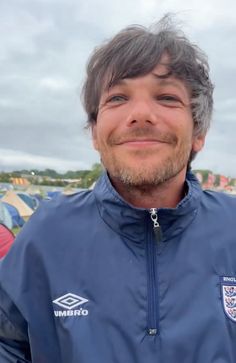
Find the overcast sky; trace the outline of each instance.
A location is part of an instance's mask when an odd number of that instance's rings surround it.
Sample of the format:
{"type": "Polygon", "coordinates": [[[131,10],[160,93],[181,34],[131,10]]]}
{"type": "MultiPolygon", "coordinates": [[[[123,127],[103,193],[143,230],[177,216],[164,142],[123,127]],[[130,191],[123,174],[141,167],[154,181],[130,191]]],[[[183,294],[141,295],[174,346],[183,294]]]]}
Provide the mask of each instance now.
{"type": "Polygon", "coordinates": [[[156,21],[167,12],[177,12],[177,19],[183,22],[185,31],[192,41],[197,43],[208,55],[211,68],[211,76],[215,86],[215,107],[212,126],[204,151],[198,155],[193,168],[207,168],[219,173],[236,177],[236,48],[236,2],[232,0],[123,0],[117,1],[95,0],[0,0],[0,171],[24,168],[52,168],[60,171],[91,168],[92,164],[99,161],[99,157],[92,147],[89,132],[84,130],[86,118],[81,105],[79,95],[85,72],[86,61],[93,48],[127,25],[134,24],[148,25],[156,21]]]}

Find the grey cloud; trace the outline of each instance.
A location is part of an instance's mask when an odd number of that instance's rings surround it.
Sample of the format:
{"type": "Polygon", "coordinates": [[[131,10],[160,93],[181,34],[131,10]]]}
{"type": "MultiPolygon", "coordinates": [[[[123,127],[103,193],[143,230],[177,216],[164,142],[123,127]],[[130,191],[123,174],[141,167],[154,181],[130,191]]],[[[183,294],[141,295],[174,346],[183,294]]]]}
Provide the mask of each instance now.
{"type": "MultiPolygon", "coordinates": [[[[59,158],[65,166],[71,160],[76,162],[78,158],[87,165],[98,160],[98,156],[93,150],[89,138],[83,130],[83,126],[86,120],[78,95],[85,73],[86,61],[92,49],[121,28],[132,23],[150,24],[160,17],[165,6],[161,3],[130,0],[117,3],[101,0],[97,1],[57,0],[13,0],[0,3],[0,144],[2,149],[24,152],[23,163],[26,163],[27,154],[49,159],[53,166],[53,158],[59,158]]],[[[236,158],[233,143],[236,125],[235,118],[236,114],[235,87],[236,79],[235,42],[236,26],[232,20],[226,23],[222,2],[222,22],[205,22],[203,27],[198,26],[192,30],[192,37],[206,52],[209,56],[212,77],[215,84],[215,109],[212,130],[209,134],[205,150],[196,160],[197,165],[220,167],[222,171],[230,171],[236,158]],[[221,165],[217,166],[217,160],[221,165]]],[[[181,10],[181,2],[177,0],[174,9],[171,0],[165,4],[172,4],[169,10],[181,10]]],[[[195,10],[194,17],[201,16],[201,7],[205,3],[199,0],[199,15],[195,10]]],[[[213,5],[211,18],[220,20],[219,10],[215,18],[213,5]]],[[[184,5],[191,8],[191,0],[184,5]]],[[[232,5],[232,13],[236,9],[232,5]]],[[[198,21],[203,24],[202,18],[198,21]]]]}

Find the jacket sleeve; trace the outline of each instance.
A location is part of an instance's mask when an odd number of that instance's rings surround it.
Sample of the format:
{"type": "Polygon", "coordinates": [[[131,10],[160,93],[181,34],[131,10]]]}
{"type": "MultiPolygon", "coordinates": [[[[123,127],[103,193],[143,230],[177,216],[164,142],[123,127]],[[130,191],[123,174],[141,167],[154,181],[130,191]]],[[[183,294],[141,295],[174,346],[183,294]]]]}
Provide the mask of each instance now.
{"type": "MultiPolygon", "coordinates": [[[[0,260],[0,363],[27,363],[35,361],[45,362],[42,357],[38,358],[32,346],[36,346],[37,340],[38,318],[35,314],[36,304],[40,297],[40,289],[45,287],[42,281],[43,262],[40,250],[42,247],[42,241],[44,241],[47,228],[41,228],[48,216],[42,204],[24,226],[18,234],[6,256],[0,260]]],[[[37,348],[41,351],[40,343],[37,348]]],[[[52,212],[54,216],[54,206],[52,212]]]]}
{"type": "Polygon", "coordinates": [[[30,363],[31,361],[30,350],[27,333],[27,325],[24,319],[17,308],[9,298],[0,285],[0,363],[30,363]]]}

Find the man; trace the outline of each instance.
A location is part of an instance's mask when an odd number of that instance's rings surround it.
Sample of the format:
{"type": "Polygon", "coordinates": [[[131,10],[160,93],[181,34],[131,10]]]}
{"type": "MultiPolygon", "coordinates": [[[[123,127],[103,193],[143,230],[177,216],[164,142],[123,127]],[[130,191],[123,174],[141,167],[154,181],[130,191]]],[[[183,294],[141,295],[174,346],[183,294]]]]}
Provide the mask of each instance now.
{"type": "Polygon", "coordinates": [[[236,363],[236,326],[235,309],[226,304],[229,289],[236,289],[236,239],[234,231],[236,200],[225,195],[202,191],[195,177],[189,172],[191,161],[203,147],[211,117],[213,87],[209,77],[206,57],[198,47],[192,44],[164,18],[155,31],[136,26],[125,29],[95,51],[88,64],[83,94],[94,146],[99,152],[106,171],[98,181],[94,190],[55,199],[38,209],[21,233],[1,265],[1,322],[0,326],[1,344],[0,352],[1,362],[71,363],[236,363]]]}

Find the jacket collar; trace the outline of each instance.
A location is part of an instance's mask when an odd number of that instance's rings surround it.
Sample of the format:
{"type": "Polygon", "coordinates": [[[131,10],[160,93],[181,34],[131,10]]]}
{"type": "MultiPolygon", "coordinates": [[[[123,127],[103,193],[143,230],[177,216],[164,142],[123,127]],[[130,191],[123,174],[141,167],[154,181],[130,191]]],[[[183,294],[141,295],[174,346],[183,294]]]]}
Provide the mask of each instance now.
{"type": "MultiPolygon", "coordinates": [[[[152,227],[152,222],[150,216],[150,212],[148,209],[136,208],[126,202],[113,187],[106,172],[104,172],[95,185],[94,192],[97,204],[101,217],[107,225],[119,234],[126,238],[135,242],[145,241],[147,226],[152,227]]],[[[179,234],[189,225],[196,215],[202,192],[201,188],[195,176],[191,172],[186,175],[186,181],[188,188],[187,195],[180,202],[176,208],[164,208],[158,209],[158,220],[163,232],[163,239],[164,241],[179,234]]]]}

